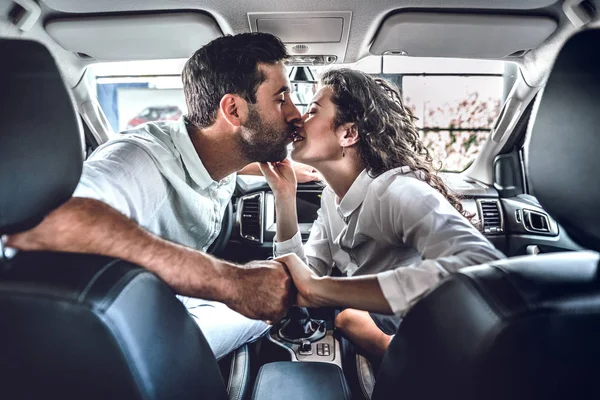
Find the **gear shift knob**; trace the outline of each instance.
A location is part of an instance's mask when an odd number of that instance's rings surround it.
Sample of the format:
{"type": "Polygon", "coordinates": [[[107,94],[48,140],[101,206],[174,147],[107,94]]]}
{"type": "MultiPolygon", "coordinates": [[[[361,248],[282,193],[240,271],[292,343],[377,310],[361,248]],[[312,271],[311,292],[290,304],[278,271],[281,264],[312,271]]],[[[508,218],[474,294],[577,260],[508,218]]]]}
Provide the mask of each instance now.
{"type": "Polygon", "coordinates": [[[296,320],[297,321],[307,319],[310,317],[307,309],[303,307],[293,306],[289,309],[288,313],[287,318],[292,320],[296,320]]]}
{"type": "Polygon", "coordinates": [[[325,335],[326,331],[325,322],[321,320],[315,320],[310,318],[307,308],[293,307],[289,311],[287,316],[282,323],[278,332],[278,333],[281,338],[290,342],[299,343],[303,340],[313,341],[320,340],[325,335]]]}

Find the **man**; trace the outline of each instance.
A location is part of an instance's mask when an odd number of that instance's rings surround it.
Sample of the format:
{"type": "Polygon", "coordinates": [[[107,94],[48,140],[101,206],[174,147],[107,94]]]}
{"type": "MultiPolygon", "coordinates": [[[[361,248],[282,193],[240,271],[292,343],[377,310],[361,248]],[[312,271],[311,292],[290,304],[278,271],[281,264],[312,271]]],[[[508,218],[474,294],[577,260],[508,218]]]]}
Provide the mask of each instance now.
{"type": "MultiPolygon", "coordinates": [[[[176,291],[201,328],[218,359],[242,344],[260,337],[269,327],[259,319],[276,321],[284,315],[290,302],[291,280],[281,264],[275,261],[256,261],[242,266],[216,259],[204,252],[218,235],[224,210],[235,188],[235,172],[254,162],[278,161],[285,158],[290,137],[301,123],[299,113],[290,98],[290,85],[282,60],[288,56],[284,46],[275,36],[264,34],[243,34],[218,38],[197,51],[188,61],[182,74],[185,96],[189,112],[186,119],[145,124],[101,146],[85,163],[80,183],[72,199],[49,215],[42,223],[31,231],[9,237],[6,245],[24,250],[50,250],[100,254],[127,260],[153,271],[176,291]]],[[[255,165],[245,170],[260,173],[255,165]]]]}

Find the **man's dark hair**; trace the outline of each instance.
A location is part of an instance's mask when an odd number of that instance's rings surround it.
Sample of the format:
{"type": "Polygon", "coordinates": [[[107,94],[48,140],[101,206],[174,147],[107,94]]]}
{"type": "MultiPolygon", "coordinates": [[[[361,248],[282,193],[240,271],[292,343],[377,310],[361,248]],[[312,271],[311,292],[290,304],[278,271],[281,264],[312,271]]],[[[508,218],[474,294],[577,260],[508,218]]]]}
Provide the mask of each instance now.
{"type": "Polygon", "coordinates": [[[215,39],[195,52],[185,65],[182,75],[184,92],[188,110],[187,118],[190,123],[199,128],[205,128],[212,125],[216,119],[220,101],[225,94],[234,94],[240,96],[250,103],[256,103],[256,91],[258,87],[266,78],[258,68],[258,63],[274,64],[287,58],[288,54],[284,44],[276,37],[270,34],[262,33],[246,33],[233,36],[229,35],[215,39]]]}

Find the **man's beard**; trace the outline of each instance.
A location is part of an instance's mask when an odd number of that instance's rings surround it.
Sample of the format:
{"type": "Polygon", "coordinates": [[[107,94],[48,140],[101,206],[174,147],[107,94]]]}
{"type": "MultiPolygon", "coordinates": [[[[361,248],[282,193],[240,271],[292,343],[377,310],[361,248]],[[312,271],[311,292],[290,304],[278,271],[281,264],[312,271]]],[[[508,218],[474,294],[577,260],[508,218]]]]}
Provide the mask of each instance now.
{"type": "Polygon", "coordinates": [[[254,106],[250,104],[249,111],[248,121],[242,128],[242,133],[238,136],[241,149],[245,157],[252,162],[275,162],[283,160],[287,157],[287,142],[295,127],[290,125],[281,124],[281,126],[275,126],[275,124],[269,124],[264,121],[254,106]]]}

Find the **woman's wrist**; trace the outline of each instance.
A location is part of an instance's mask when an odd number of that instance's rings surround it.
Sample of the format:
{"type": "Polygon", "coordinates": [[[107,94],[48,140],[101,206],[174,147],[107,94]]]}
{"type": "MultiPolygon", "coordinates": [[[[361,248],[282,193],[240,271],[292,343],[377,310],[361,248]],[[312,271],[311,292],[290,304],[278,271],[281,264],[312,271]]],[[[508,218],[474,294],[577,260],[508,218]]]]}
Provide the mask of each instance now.
{"type": "Polygon", "coordinates": [[[296,203],[296,197],[286,199],[276,198],[275,204],[277,224],[276,235],[276,241],[281,243],[291,239],[295,235],[298,230],[298,225],[296,203]]]}
{"type": "Polygon", "coordinates": [[[285,192],[273,192],[275,199],[275,204],[279,203],[286,204],[296,200],[296,190],[294,189],[293,191],[285,192]]]}
{"type": "Polygon", "coordinates": [[[307,294],[307,300],[311,303],[312,307],[324,307],[333,306],[336,305],[332,303],[331,295],[332,285],[334,285],[334,282],[331,277],[327,276],[322,277],[318,277],[314,276],[312,280],[308,286],[310,288],[307,294]]]}

